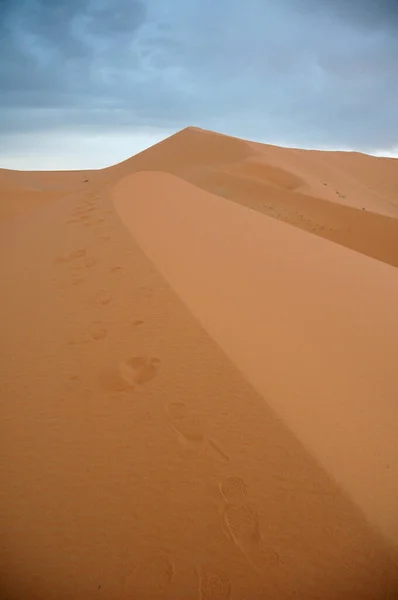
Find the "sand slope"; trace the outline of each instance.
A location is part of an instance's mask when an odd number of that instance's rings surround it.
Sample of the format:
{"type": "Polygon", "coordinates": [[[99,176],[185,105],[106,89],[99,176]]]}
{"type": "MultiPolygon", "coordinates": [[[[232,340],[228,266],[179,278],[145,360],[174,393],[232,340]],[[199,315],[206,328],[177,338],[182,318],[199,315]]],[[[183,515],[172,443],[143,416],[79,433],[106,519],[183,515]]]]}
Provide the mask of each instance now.
{"type": "Polygon", "coordinates": [[[398,421],[396,357],[398,353],[398,278],[395,269],[330,243],[201,191],[173,176],[150,172],[130,176],[116,185],[113,192],[117,210],[129,229],[159,270],[226,353],[336,479],[343,485],[372,521],[398,542],[398,515],[394,506],[398,503],[398,454],[396,450],[396,425],[398,421]]]}
{"type": "MultiPolygon", "coordinates": [[[[7,218],[0,226],[2,343],[1,416],[4,427],[0,458],[4,484],[0,498],[0,596],[8,599],[145,598],[214,600],[279,598],[354,599],[393,598],[397,589],[397,506],[398,456],[394,435],[396,422],[397,280],[395,240],[374,260],[379,243],[361,238],[360,226],[336,245],[322,231],[310,233],[300,223],[290,224],[282,202],[330,203],[344,223],[344,211],[365,212],[371,232],[388,221],[394,226],[394,171],[382,163],[382,179],[376,173],[361,181],[349,154],[336,165],[332,153],[297,155],[297,151],[258,145],[191,128],[121,164],[99,172],[37,173],[1,172],[0,185],[14,191],[3,199],[7,218]],[[339,198],[316,197],[323,184],[318,157],[334,177],[333,186],[347,177],[370,190],[361,200],[370,210],[363,211],[339,198]],[[245,197],[242,179],[249,190],[261,185],[277,208],[276,219],[248,208],[258,192],[245,197]],[[33,204],[17,191],[37,186],[44,192],[33,204]],[[228,179],[228,191],[213,195],[216,177],[228,179]]],[[[322,207],[319,217],[332,219],[322,207]]]]}

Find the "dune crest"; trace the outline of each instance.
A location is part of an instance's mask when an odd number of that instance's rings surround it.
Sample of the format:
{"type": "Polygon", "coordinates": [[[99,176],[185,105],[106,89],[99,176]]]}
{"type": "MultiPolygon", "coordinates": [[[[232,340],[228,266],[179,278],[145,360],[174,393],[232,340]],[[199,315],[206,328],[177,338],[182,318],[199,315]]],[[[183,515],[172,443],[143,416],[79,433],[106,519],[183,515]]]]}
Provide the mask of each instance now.
{"type": "Polygon", "coordinates": [[[147,171],[159,171],[173,174],[202,189],[244,205],[289,224],[397,267],[398,263],[398,171],[395,159],[382,159],[357,153],[300,150],[252,143],[200,129],[187,128],[157,145],[103,172],[104,176],[113,183],[134,172],[147,171]],[[361,172],[367,172],[366,178],[360,179],[361,172]]]}

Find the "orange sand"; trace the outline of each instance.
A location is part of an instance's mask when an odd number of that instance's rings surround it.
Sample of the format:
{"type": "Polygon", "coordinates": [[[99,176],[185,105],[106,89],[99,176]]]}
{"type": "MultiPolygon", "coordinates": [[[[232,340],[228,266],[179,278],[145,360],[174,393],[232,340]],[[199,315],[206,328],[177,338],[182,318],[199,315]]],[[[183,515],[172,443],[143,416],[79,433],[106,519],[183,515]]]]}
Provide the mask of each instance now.
{"type": "Polygon", "coordinates": [[[1,411],[4,433],[1,446],[2,492],[0,499],[0,597],[7,599],[177,599],[222,600],[291,599],[392,599],[398,591],[398,444],[396,440],[398,377],[398,174],[397,161],[358,154],[307,151],[259,145],[191,127],[123,163],[102,171],[58,173],[26,173],[0,170],[2,363],[1,411]]]}

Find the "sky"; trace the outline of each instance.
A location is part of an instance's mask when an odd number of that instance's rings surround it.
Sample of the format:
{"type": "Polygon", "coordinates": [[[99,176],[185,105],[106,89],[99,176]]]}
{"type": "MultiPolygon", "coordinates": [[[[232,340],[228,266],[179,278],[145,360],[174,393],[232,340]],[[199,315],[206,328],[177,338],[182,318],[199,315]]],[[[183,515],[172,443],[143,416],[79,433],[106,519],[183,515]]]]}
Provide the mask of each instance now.
{"type": "Polygon", "coordinates": [[[0,168],[45,169],[101,168],[121,161],[190,125],[261,142],[293,147],[354,150],[385,156],[398,156],[398,0],[0,0],[0,168]]]}

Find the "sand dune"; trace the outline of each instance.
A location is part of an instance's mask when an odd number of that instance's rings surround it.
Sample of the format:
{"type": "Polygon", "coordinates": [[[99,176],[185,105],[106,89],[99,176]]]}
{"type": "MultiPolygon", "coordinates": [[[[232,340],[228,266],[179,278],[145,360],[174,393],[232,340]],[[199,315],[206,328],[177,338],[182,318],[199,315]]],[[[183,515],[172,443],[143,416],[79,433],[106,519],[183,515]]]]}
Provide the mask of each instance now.
{"type": "Polygon", "coordinates": [[[391,505],[392,494],[398,504],[398,454],[394,457],[398,415],[396,357],[398,353],[398,280],[395,268],[374,261],[214,196],[202,192],[172,176],[153,172],[132,175],[114,187],[116,208],[129,229],[158,269],[225,352],[275,410],[292,428],[300,439],[347,490],[371,520],[376,522],[385,534],[398,541],[398,515],[391,505]],[[372,484],[376,479],[378,483],[377,494],[372,484]]]}
{"type": "Polygon", "coordinates": [[[382,159],[357,153],[321,152],[283,148],[252,143],[193,128],[188,128],[165,141],[108,170],[107,176],[113,181],[137,171],[154,170],[172,173],[201,188],[239,203],[317,235],[392,265],[398,266],[398,175],[394,159],[382,159]],[[368,173],[362,181],[360,177],[361,172],[368,173]]]}
{"type": "Polygon", "coordinates": [[[5,428],[0,459],[4,483],[0,497],[0,596],[8,599],[145,598],[217,600],[279,598],[392,599],[398,590],[398,451],[396,442],[398,253],[395,163],[358,154],[322,153],[265,146],[190,128],[123,163],[101,171],[61,173],[0,172],[3,221],[0,225],[2,343],[1,418],[5,428]]]}

